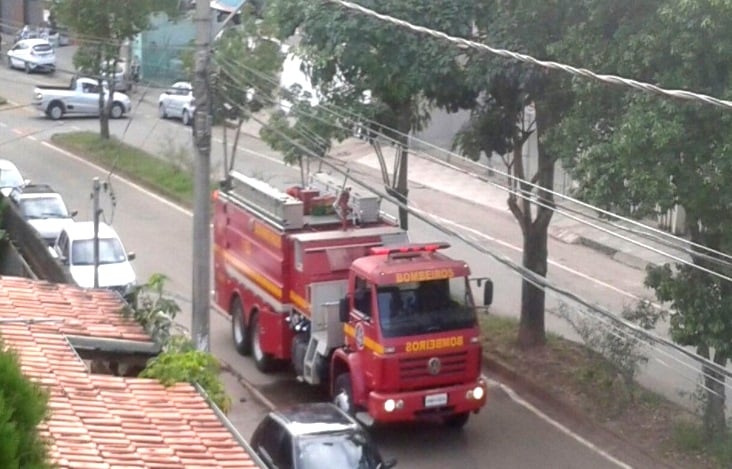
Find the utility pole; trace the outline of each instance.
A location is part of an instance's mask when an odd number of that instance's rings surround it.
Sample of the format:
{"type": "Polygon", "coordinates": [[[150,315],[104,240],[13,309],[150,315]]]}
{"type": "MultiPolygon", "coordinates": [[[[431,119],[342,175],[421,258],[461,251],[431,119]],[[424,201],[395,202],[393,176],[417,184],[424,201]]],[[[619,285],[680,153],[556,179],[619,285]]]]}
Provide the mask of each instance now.
{"type": "Polygon", "coordinates": [[[93,178],[93,191],[92,195],[93,201],[93,249],[93,261],[94,265],[93,278],[93,288],[99,288],[99,277],[98,273],[100,260],[99,257],[99,222],[101,210],[100,209],[100,182],[98,177],[93,178]]]}
{"type": "Polygon", "coordinates": [[[193,138],[196,151],[194,169],[194,191],[192,293],[192,339],[198,351],[209,351],[210,347],[209,323],[211,286],[210,282],[211,260],[210,223],[210,168],[211,134],[209,79],[210,63],[211,15],[210,2],[198,0],[196,4],[196,52],[193,91],[196,102],[193,124],[193,138]]]}

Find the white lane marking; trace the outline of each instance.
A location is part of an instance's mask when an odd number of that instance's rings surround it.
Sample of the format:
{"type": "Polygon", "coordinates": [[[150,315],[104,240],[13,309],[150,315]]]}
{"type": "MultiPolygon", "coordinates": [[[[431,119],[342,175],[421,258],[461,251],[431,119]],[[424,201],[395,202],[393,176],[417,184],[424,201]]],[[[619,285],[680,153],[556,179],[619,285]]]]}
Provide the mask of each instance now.
{"type": "Polygon", "coordinates": [[[516,403],[520,405],[544,421],[548,423],[569,437],[611,462],[624,469],[633,469],[631,466],[619,460],[607,452],[572,431],[560,423],[552,419],[534,406],[522,398],[512,389],[503,383],[491,381],[496,384],[516,403]]]}
{"type": "MultiPolygon", "coordinates": [[[[548,259],[548,263],[566,272],[596,284],[637,301],[647,301],[647,299],[621,289],[589,275],[562,264],[554,260],[548,259]]],[[[445,224],[450,225],[469,232],[474,235],[518,252],[522,252],[522,248],[485,234],[477,230],[438,216],[431,214],[429,216],[445,224]]],[[[658,309],[663,309],[663,306],[651,301],[651,305],[658,309]]]]}
{"type": "MultiPolygon", "coordinates": [[[[120,181],[163,204],[187,216],[192,217],[193,213],[189,210],[182,207],[166,199],[123,177],[113,173],[112,175],[115,179],[120,181]]],[[[42,140],[41,144],[69,158],[105,173],[109,173],[110,171],[86,160],[48,142],[42,140]]]]}

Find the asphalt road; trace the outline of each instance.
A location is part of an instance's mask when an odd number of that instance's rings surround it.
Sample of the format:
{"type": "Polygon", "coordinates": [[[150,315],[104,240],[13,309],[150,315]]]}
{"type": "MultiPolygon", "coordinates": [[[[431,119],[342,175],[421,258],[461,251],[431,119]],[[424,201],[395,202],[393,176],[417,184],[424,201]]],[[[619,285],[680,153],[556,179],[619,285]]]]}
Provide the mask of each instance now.
{"type": "MultiPolygon", "coordinates": [[[[183,309],[181,323],[190,324],[192,218],[190,213],[53,147],[47,142],[54,132],[85,129],[98,130],[96,119],[79,119],[51,122],[27,107],[0,109],[0,155],[15,162],[26,175],[36,182],[49,183],[62,193],[70,208],[79,210],[78,220],[90,219],[92,177],[110,180],[117,206],[112,206],[110,197],[102,200],[106,219],[116,227],[128,249],[138,253],[134,265],[141,282],[154,273],[163,273],[169,277],[168,289],[179,301],[183,309]]],[[[406,426],[378,430],[377,439],[385,454],[400,459],[399,467],[528,468],[592,468],[618,467],[617,463],[593,447],[580,441],[493,385],[489,403],[483,411],[472,419],[463,432],[451,433],[438,426],[406,426]]],[[[552,260],[567,267],[552,267],[551,278],[572,290],[615,308],[629,302],[628,297],[610,291],[600,283],[610,283],[632,295],[644,294],[640,285],[641,273],[613,262],[589,249],[552,243],[552,260]],[[566,269],[583,270],[583,277],[574,274],[566,269]]],[[[156,152],[173,154],[190,148],[190,130],[177,122],[158,120],[154,104],[158,91],[153,91],[137,104],[132,118],[112,122],[112,132],[129,143],[156,152]]],[[[512,246],[520,238],[514,223],[501,212],[476,218],[476,208],[425,188],[415,187],[411,193],[415,205],[471,226],[496,240],[484,240],[500,252],[518,261],[520,255],[512,246]]],[[[212,312],[211,319],[212,352],[277,404],[319,397],[313,390],[295,382],[291,374],[263,375],[257,371],[249,360],[241,359],[230,344],[228,320],[212,312]]],[[[520,296],[520,278],[463,244],[454,242],[450,254],[470,261],[476,276],[493,276],[497,285],[494,313],[515,314],[520,296]]],[[[277,183],[298,181],[299,173],[279,163],[262,143],[245,137],[236,168],[277,183]]],[[[65,78],[29,75],[0,68],[0,87],[4,96],[21,105],[29,103],[33,84],[65,78]]],[[[264,409],[242,388],[235,398],[235,409],[232,419],[241,433],[247,438],[264,409]]],[[[442,234],[422,223],[412,222],[412,235],[415,240],[442,239],[442,234]]],[[[549,316],[549,328],[567,331],[549,316]]],[[[221,147],[215,145],[213,161],[220,161],[221,147]]],[[[221,141],[220,129],[216,129],[214,141],[221,141]]],[[[139,90],[133,97],[142,97],[139,90]]]]}

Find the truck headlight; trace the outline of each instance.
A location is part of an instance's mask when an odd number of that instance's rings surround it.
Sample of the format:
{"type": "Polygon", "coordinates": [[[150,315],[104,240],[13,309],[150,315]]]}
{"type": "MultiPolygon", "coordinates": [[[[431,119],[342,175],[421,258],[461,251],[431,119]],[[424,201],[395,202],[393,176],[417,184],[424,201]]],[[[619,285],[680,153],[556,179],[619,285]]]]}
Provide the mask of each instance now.
{"type": "Polygon", "coordinates": [[[394,410],[401,409],[404,407],[404,402],[400,399],[396,400],[392,399],[387,399],[384,403],[384,410],[387,412],[393,412],[394,410]]]}
{"type": "Polygon", "coordinates": [[[485,390],[482,385],[479,385],[467,392],[467,398],[469,399],[480,400],[485,396],[485,390]]]}

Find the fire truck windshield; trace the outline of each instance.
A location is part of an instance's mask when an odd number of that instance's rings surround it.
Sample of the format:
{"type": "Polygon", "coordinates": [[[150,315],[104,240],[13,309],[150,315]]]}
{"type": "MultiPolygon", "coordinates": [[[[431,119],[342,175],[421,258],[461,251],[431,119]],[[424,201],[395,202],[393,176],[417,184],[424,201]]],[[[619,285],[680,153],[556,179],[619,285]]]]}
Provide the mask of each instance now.
{"type": "Polygon", "coordinates": [[[407,336],[469,328],[474,326],[476,321],[474,305],[466,277],[389,285],[377,286],[377,297],[379,322],[383,337],[394,337],[407,336]],[[463,301],[455,301],[457,297],[463,301]]]}

